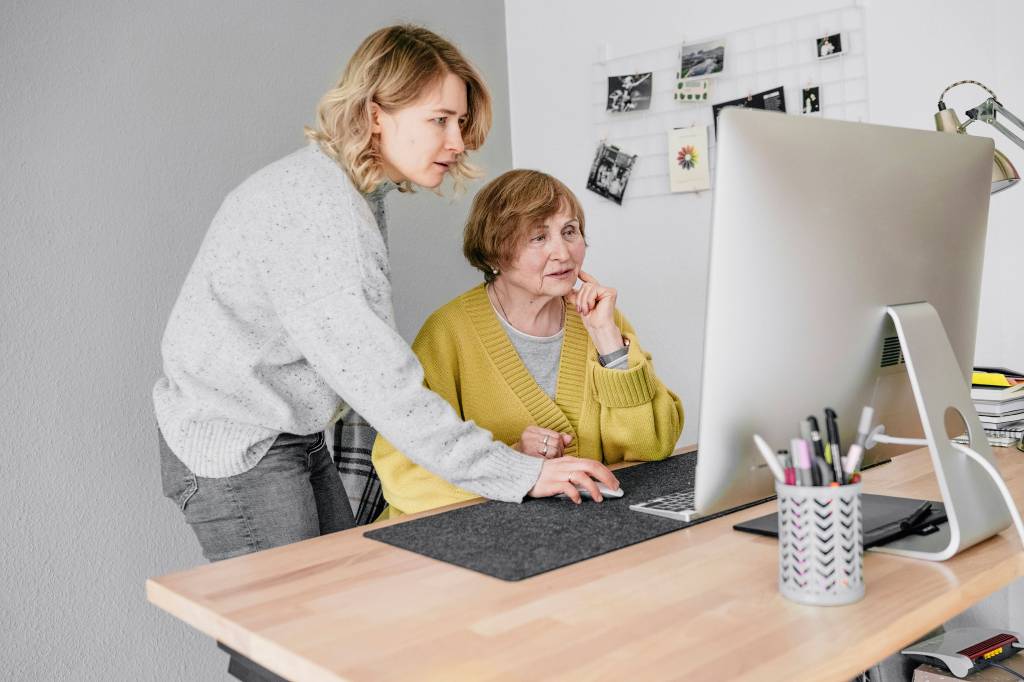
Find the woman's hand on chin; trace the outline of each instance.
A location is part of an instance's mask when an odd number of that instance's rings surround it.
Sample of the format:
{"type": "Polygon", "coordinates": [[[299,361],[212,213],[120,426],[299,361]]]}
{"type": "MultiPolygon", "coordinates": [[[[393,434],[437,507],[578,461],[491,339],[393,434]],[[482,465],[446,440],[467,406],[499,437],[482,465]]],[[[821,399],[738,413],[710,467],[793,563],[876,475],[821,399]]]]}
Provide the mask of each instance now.
{"type": "Polygon", "coordinates": [[[579,278],[582,283],[579,289],[575,289],[566,296],[566,303],[575,307],[597,350],[600,355],[607,355],[623,347],[623,337],[614,320],[614,312],[617,299],[617,291],[613,288],[602,286],[593,276],[580,269],[579,278]]]}

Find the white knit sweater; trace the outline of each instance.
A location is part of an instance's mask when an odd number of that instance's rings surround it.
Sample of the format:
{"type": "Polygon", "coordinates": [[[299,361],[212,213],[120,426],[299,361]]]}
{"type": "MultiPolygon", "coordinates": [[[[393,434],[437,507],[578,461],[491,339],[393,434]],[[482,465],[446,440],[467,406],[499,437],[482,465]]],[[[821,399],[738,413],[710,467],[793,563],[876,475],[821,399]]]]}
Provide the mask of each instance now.
{"type": "Polygon", "coordinates": [[[423,387],[423,371],[407,343],[395,332],[381,191],[365,198],[342,169],[314,143],[256,172],[227,197],[212,223],[171,314],[163,340],[163,375],[155,385],[153,396],[159,427],[172,450],[197,476],[227,478],[256,466],[279,433],[309,434],[322,430],[343,403],[348,404],[416,463],[460,487],[492,499],[520,502],[539,477],[542,461],[515,452],[472,423],[462,422],[447,402],[423,387]]]}

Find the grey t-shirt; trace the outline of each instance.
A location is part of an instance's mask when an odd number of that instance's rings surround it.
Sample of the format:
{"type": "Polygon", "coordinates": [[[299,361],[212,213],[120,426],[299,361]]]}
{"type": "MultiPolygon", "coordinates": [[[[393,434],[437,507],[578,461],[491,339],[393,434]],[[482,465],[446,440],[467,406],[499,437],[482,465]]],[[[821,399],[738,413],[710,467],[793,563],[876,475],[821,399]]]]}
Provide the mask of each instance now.
{"type": "Polygon", "coordinates": [[[534,336],[523,333],[511,325],[499,315],[500,320],[508,335],[510,340],[530,374],[545,393],[553,399],[556,394],[558,370],[564,332],[564,327],[552,336],[542,337],[534,336]]]}
{"type": "MultiPolygon", "coordinates": [[[[520,331],[511,325],[495,311],[510,340],[528,371],[543,391],[554,400],[556,394],[558,373],[564,330],[564,326],[556,334],[545,337],[533,336],[520,331]]],[[[628,364],[626,348],[601,358],[607,369],[626,369],[628,364]]]]}

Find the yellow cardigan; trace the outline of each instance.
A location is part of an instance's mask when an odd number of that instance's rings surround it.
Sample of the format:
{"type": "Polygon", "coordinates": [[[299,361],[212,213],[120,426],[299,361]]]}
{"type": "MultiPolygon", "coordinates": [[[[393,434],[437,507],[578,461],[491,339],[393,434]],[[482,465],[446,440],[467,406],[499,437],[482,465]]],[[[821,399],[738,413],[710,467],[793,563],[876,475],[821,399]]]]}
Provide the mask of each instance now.
{"type": "MultiPolygon", "coordinates": [[[[598,355],[576,309],[567,306],[555,400],[551,399],[529,374],[492,307],[483,285],[478,285],[434,312],[423,325],[412,347],[423,365],[425,385],[445,398],[464,420],[471,420],[492,433],[495,439],[513,445],[529,424],[573,435],[572,443],[564,449],[566,455],[588,458],[611,464],[622,461],[661,460],[672,452],[683,427],[683,410],[680,400],[656,378],[649,355],[642,350],[632,327],[617,309],[614,318],[623,335],[629,338],[628,369],[606,369],[597,362],[598,355]]],[[[477,497],[413,463],[379,435],[371,456],[389,506],[380,518],[391,518],[477,497]]]]}

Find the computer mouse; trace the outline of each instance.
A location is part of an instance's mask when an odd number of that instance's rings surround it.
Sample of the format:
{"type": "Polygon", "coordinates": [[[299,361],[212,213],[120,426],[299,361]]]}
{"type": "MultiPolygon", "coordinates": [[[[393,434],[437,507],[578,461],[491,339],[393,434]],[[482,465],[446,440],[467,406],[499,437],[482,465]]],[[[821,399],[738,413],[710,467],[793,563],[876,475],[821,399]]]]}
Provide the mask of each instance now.
{"type": "MultiPolygon", "coordinates": [[[[620,498],[625,494],[621,487],[617,490],[613,490],[609,488],[602,483],[595,481],[599,491],[604,498],[620,498]]],[[[582,496],[589,498],[591,497],[589,490],[581,485],[573,483],[582,496]]],[[[563,493],[558,495],[558,497],[567,498],[567,496],[563,493]]]]}

